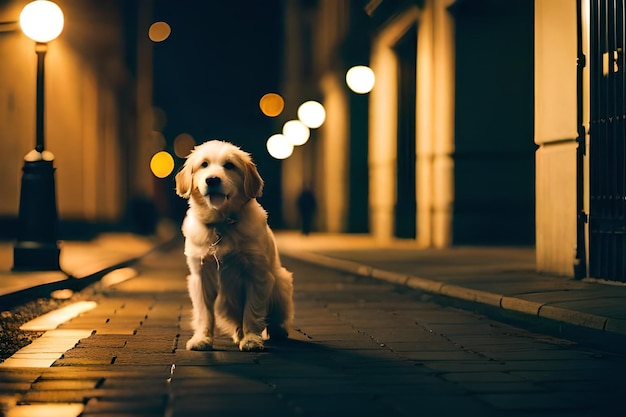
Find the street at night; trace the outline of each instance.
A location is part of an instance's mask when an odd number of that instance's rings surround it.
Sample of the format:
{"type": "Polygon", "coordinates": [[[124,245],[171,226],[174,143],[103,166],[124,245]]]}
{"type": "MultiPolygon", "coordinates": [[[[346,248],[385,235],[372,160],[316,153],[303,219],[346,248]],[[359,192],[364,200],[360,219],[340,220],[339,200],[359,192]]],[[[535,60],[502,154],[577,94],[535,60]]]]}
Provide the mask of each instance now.
{"type": "Polygon", "coordinates": [[[617,416],[623,411],[622,374],[626,369],[625,355],[495,321],[479,314],[433,302],[433,295],[374,279],[357,276],[286,257],[283,263],[294,272],[296,316],[289,340],[279,343],[268,341],[264,352],[240,352],[228,337],[218,337],[212,352],[186,351],[183,345],[191,335],[190,318],[191,307],[185,281],[187,270],[179,245],[145,256],[123,282],[107,286],[108,278],[85,290],[78,303],[95,302],[95,307],[49,331],[0,366],[0,378],[7,415],[34,415],[38,406],[49,412],[63,406],[67,417],[77,405],[81,416],[123,415],[154,416],[256,415],[261,416],[427,416],[431,415],[506,416],[617,416]]]}
{"type": "Polygon", "coordinates": [[[392,417],[614,417],[626,416],[626,28],[626,0],[253,0],[211,1],[189,0],[0,0],[0,417],[191,417],[195,416],[392,417]]]}

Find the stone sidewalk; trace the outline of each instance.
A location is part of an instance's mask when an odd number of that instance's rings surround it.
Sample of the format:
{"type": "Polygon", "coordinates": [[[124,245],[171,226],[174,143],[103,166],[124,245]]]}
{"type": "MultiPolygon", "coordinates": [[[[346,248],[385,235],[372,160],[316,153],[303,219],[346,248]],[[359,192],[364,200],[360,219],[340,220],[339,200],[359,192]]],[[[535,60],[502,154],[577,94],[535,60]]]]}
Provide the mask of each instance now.
{"type": "Polygon", "coordinates": [[[92,240],[73,240],[61,241],[59,245],[61,249],[60,260],[61,271],[12,271],[13,261],[13,241],[0,241],[0,310],[9,308],[14,305],[40,297],[47,297],[53,291],[63,289],[79,290],[97,281],[106,273],[117,268],[129,265],[151,252],[175,239],[178,233],[171,225],[164,225],[155,236],[143,236],[131,233],[119,232],[102,233],[92,240]]]}
{"type": "Polygon", "coordinates": [[[281,253],[299,259],[356,274],[375,278],[425,291],[434,294],[474,303],[524,316],[568,324],[621,337],[626,336],[626,285],[602,282],[590,279],[580,280],[541,274],[536,271],[534,247],[457,247],[445,249],[425,249],[417,247],[412,241],[398,240],[382,244],[366,235],[312,235],[305,237],[295,233],[278,233],[277,238],[281,253]]]}
{"type": "Polygon", "coordinates": [[[340,417],[356,415],[364,417],[462,416],[471,417],[527,416],[562,417],[621,416],[624,409],[623,392],[626,355],[612,353],[504,324],[474,313],[433,303],[429,294],[311,264],[285,256],[282,261],[294,272],[296,316],[289,340],[283,343],[267,343],[263,352],[242,352],[225,336],[218,337],[211,352],[185,351],[184,344],[191,335],[191,308],[185,281],[187,271],[180,245],[151,253],[133,265],[134,274],[125,274],[127,278],[106,286],[109,275],[103,278],[89,296],[90,309],[49,329],[39,338],[0,365],[0,415],[7,417],[37,416],[90,417],[117,416],[171,417],[240,416],[340,417]]]}
{"type": "MultiPolygon", "coordinates": [[[[364,276],[372,277],[454,299],[476,303],[529,317],[544,319],[626,337],[626,286],[583,280],[577,280],[540,274],[535,271],[534,247],[458,247],[446,249],[421,249],[411,241],[401,240],[381,244],[367,235],[319,234],[303,236],[298,233],[278,231],[276,235],[280,251],[286,256],[364,276]]],[[[80,242],[74,241],[63,242],[61,257],[62,272],[11,272],[12,246],[10,242],[0,242],[0,310],[17,301],[47,294],[54,289],[78,287],[94,282],[107,271],[130,263],[178,236],[178,231],[167,227],[156,239],[121,233],[104,234],[91,241],[80,242]]]]}

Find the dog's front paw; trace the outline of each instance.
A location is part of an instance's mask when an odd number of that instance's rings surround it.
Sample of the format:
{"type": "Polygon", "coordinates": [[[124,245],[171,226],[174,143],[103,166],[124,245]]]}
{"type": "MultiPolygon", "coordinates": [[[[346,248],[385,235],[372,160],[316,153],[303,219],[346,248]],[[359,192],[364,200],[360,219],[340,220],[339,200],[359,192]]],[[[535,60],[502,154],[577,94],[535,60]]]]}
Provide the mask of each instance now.
{"type": "Polygon", "coordinates": [[[243,331],[241,327],[237,327],[234,331],[232,337],[233,342],[238,345],[243,338],[243,331]]]}
{"type": "Polygon", "coordinates": [[[239,343],[239,349],[242,351],[260,351],[264,349],[264,345],[261,335],[251,334],[245,336],[239,343]]]}
{"type": "Polygon", "coordinates": [[[186,344],[186,349],[188,350],[203,351],[207,351],[212,350],[213,345],[212,343],[212,339],[208,337],[204,336],[198,336],[200,337],[193,336],[186,344]]]}

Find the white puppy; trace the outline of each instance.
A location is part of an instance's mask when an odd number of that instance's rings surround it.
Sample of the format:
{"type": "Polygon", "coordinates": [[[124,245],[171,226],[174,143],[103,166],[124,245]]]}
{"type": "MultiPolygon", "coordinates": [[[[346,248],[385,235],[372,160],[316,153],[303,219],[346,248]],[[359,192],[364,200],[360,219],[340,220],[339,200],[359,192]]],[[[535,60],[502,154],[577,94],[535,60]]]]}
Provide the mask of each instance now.
{"type": "Polygon", "coordinates": [[[189,269],[188,288],[193,307],[193,335],[185,347],[190,350],[212,350],[215,325],[231,336],[241,350],[250,351],[264,349],[262,333],[266,328],[270,339],[286,339],[293,317],[293,275],[281,265],[273,234],[267,223],[267,213],[255,199],[261,195],[263,182],[249,154],[229,142],[212,140],[195,147],[176,176],[176,193],[189,201],[189,207],[181,229],[185,238],[185,253],[189,269]]]}

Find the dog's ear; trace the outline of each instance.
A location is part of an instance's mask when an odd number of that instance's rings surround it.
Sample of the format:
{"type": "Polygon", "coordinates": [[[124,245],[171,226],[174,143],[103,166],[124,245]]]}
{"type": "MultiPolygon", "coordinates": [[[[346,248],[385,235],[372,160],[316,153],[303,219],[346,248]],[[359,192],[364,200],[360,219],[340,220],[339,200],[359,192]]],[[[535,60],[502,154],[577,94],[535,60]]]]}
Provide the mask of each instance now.
{"type": "Polygon", "coordinates": [[[176,192],[179,196],[187,199],[190,197],[192,189],[192,170],[190,165],[185,164],[177,174],[175,178],[176,186],[176,192]]]}
{"type": "Polygon", "coordinates": [[[244,173],[244,189],[245,193],[248,198],[256,198],[262,196],[262,190],[264,183],[258,171],[256,166],[252,160],[247,158],[243,161],[244,173]]]}

